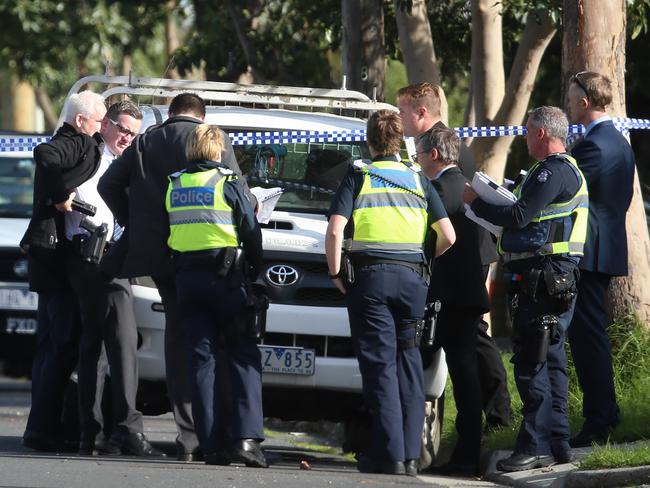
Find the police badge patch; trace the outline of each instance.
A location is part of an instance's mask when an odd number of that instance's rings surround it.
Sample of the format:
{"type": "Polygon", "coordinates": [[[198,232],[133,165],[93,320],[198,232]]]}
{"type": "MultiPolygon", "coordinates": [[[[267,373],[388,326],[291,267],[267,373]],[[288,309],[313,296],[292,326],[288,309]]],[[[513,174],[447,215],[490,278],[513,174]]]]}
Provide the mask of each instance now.
{"type": "Polygon", "coordinates": [[[551,172],[550,171],[546,169],[542,169],[537,176],[537,181],[541,183],[545,183],[551,174],[551,172]]]}

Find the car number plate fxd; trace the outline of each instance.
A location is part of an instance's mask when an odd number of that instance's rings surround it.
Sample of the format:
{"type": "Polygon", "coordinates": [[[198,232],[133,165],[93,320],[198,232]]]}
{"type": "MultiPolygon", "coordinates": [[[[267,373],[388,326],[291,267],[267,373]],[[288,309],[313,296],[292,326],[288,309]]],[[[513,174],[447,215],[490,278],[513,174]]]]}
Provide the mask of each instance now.
{"type": "Polygon", "coordinates": [[[298,347],[273,346],[269,345],[262,345],[258,346],[261,353],[262,370],[266,373],[293,374],[294,375],[313,375],[315,370],[315,351],[312,349],[306,349],[298,347]]]}

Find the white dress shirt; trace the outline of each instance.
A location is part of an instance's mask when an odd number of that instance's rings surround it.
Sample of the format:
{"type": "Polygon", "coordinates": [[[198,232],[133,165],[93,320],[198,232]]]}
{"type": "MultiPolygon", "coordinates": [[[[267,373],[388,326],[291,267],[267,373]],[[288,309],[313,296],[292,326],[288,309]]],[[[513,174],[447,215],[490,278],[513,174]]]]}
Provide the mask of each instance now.
{"type": "Polygon", "coordinates": [[[85,217],[96,225],[107,224],[109,237],[113,235],[114,222],[114,218],[111,212],[97,191],[97,185],[100,178],[105,172],[113,161],[117,156],[112,153],[107,146],[105,146],[99,167],[96,173],[88,180],[78,187],[75,191],[76,195],[75,199],[80,200],[95,206],[97,209],[95,216],[91,217],[83,214],[74,210],[65,214],[65,222],[66,236],[70,241],[75,234],[89,234],[86,230],[79,227],[81,220],[85,217]]]}

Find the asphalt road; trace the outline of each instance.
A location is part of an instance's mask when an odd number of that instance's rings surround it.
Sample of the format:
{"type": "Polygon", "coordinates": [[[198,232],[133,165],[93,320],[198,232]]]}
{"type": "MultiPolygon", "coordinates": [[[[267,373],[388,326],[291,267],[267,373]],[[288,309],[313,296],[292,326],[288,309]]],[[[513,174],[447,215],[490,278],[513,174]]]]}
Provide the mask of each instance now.
{"type": "MultiPolygon", "coordinates": [[[[271,465],[270,469],[257,469],[234,466],[222,467],[208,466],[202,463],[180,463],[173,458],[175,429],[171,415],[145,418],[145,433],[158,448],[168,453],[172,457],[150,460],[121,456],[107,456],[85,457],[74,455],[53,455],[36,453],[22,446],[21,439],[30,405],[29,381],[0,378],[0,488],[62,488],[89,487],[93,488],[116,487],[205,487],[244,488],[262,486],[283,488],[324,487],[449,486],[493,487],[498,485],[477,480],[422,476],[415,478],[403,476],[369,475],[359,473],[352,462],[343,456],[324,454],[302,447],[296,447],[296,441],[322,444],[322,440],[304,433],[284,432],[276,433],[265,441],[264,447],[271,465]],[[300,469],[301,461],[307,461],[311,469],[300,469]]],[[[281,431],[274,422],[273,432],[281,431]]]]}

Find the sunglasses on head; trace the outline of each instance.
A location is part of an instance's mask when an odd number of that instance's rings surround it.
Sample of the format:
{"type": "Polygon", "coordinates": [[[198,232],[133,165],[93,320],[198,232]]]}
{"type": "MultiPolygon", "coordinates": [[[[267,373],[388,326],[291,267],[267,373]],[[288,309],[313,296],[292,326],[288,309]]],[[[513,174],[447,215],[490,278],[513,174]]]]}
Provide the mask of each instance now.
{"type": "Polygon", "coordinates": [[[587,99],[589,100],[589,93],[587,89],[584,84],[580,81],[580,76],[585,74],[588,72],[586,71],[582,71],[578,73],[577,73],[571,77],[571,82],[575,82],[579,87],[584,92],[587,99]]]}

